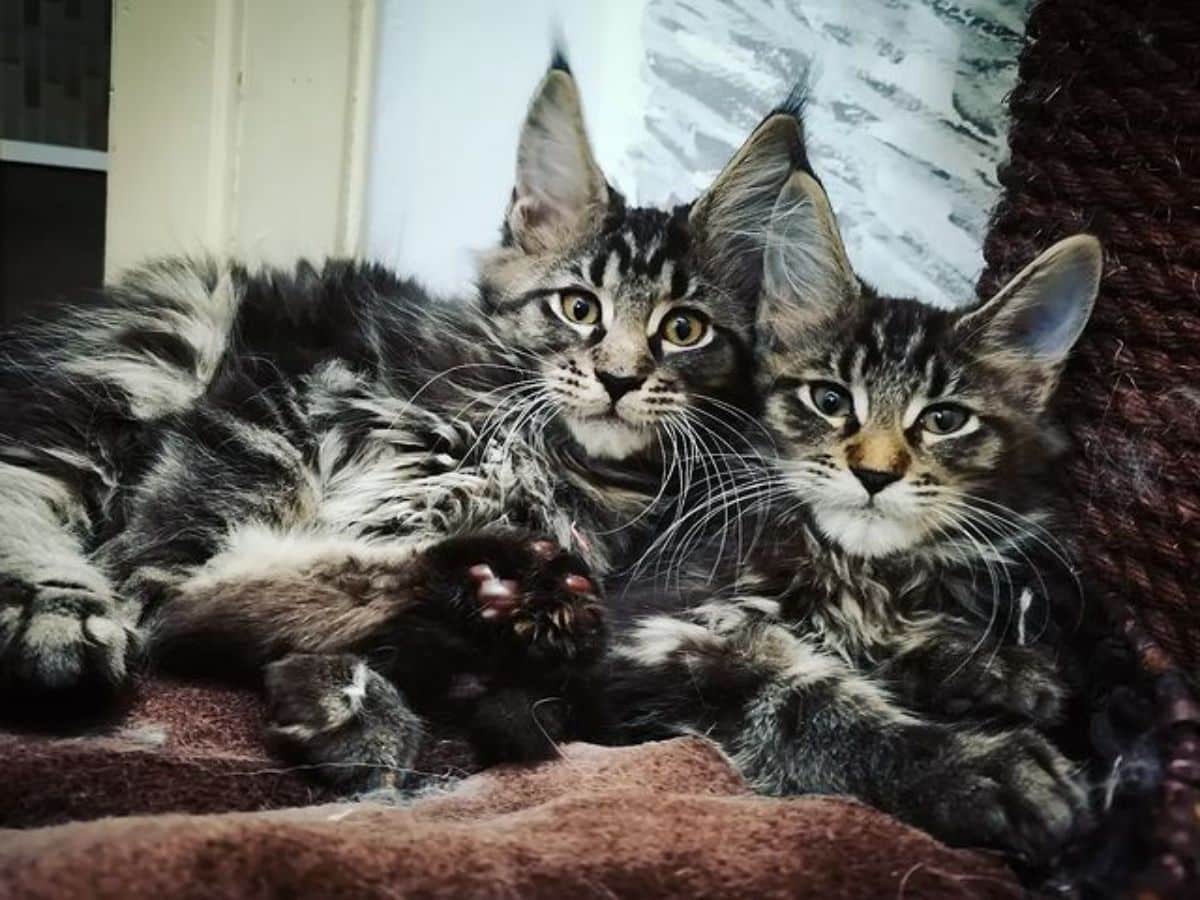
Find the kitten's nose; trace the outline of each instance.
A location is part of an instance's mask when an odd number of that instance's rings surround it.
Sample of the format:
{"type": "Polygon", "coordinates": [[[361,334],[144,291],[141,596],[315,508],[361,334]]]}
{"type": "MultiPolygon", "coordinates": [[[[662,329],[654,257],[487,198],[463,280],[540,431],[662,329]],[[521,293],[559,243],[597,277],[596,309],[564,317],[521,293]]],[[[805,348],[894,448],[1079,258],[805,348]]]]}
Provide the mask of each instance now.
{"type": "Polygon", "coordinates": [[[646,376],[620,376],[597,370],[596,376],[606,390],[614,404],[627,393],[640,387],[646,380],[646,376]]]}
{"type": "Polygon", "coordinates": [[[862,484],[867,491],[869,495],[874,495],[901,478],[901,475],[893,472],[861,468],[851,468],[851,471],[862,484]]]}

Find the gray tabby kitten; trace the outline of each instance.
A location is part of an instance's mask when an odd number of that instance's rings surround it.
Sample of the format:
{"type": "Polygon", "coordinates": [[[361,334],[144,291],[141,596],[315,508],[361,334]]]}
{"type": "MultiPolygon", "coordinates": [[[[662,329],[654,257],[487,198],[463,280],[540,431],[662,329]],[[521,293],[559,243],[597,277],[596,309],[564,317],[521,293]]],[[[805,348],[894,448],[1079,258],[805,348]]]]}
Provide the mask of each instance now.
{"type": "Polygon", "coordinates": [[[534,96],[520,139],[516,180],[499,247],[482,264],[478,298],[444,302],[377,266],[346,262],[254,273],[235,265],[172,259],[146,267],[54,323],[0,337],[0,700],[56,710],[71,696],[92,707],[128,681],[134,650],[145,642],[159,664],[210,674],[266,670],[273,732],[288,751],[347,775],[404,769],[417,751],[424,718],[442,718],[470,734],[485,760],[545,756],[547,739],[588,713],[587,677],[606,633],[597,579],[630,552],[658,515],[667,446],[701,453],[746,402],[754,299],[762,260],[738,230],[742,206],[776,196],[794,162],[795,141],[767,121],[697,203],[668,211],[627,207],[597,167],[586,136],[577,88],[563,60],[557,59],[534,96]],[[561,730],[533,717],[549,697],[567,698],[561,730]]]}
{"type": "MultiPolygon", "coordinates": [[[[627,737],[699,732],[718,740],[750,780],[765,793],[850,793],[956,844],[995,846],[1034,858],[1050,856],[1086,819],[1085,798],[1068,760],[1042,734],[1060,717],[1068,690],[1054,608],[1075,606],[1076,587],[1052,536],[1053,464],[1062,443],[1046,409],[1067,356],[1090,315],[1101,273],[1101,250],[1094,238],[1076,235],[1049,248],[988,302],[966,311],[941,310],[912,300],[879,297],[851,271],[827,197],[808,165],[801,165],[780,195],[769,227],[756,359],[763,420],[773,439],[769,463],[739,490],[713,501],[767,506],[752,546],[732,575],[734,586],[685,613],[643,618],[616,648],[612,685],[627,737]]],[[[705,582],[714,560],[699,553],[684,578],[705,582]]]]}

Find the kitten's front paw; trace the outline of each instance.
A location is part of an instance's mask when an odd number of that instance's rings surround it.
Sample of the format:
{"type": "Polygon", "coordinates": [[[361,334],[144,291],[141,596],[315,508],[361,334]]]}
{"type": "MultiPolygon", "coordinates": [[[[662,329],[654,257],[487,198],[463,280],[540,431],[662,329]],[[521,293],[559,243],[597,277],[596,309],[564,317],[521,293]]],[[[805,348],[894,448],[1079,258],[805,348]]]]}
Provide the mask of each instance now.
{"type": "Polygon", "coordinates": [[[1038,734],[1027,728],[993,734],[963,733],[950,734],[947,746],[912,785],[907,816],[949,843],[964,846],[989,846],[1012,852],[1032,862],[1047,862],[1087,826],[1090,817],[1085,792],[1077,781],[1071,763],[1038,734]]]}
{"type": "Polygon", "coordinates": [[[412,713],[395,687],[358,657],[347,654],[292,654],[265,667],[264,684],[268,708],[267,733],[282,753],[312,767],[317,774],[338,785],[363,791],[402,787],[422,742],[424,731],[420,720],[412,713]]]}
{"type": "Polygon", "coordinates": [[[0,584],[0,683],[17,695],[31,697],[47,694],[80,694],[105,696],[115,694],[129,679],[132,661],[141,647],[137,630],[119,617],[114,600],[84,587],[70,584],[9,582],[0,584]]]}
{"type": "Polygon", "coordinates": [[[1058,720],[1066,697],[1066,687],[1053,659],[1041,649],[1011,645],[990,648],[963,641],[944,643],[936,649],[901,660],[901,693],[917,708],[949,717],[1007,715],[1046,725],[1058,720]]]}
{"type": "Polygon", "coordinates": [[[479,562],[468,569],[472,592],[482,620],[510,630],[517,640],[551,659],[575,660],[595,657],[601,648],[603,632],[603,614],[598,588],[583,563],[548,538],[526,541],[522,550],[525,560],[519,570],[495,568],[503,563],[479,562]]]}
{"type": "Polygon", "coordinates": [[[996,654],[989,665],[961,681],[952,677],[941,685],[944,690],[942,701],[944,710],[951,715],[994,711],[1022,717],[1045,726],[1058,719],[1065,699],[1066,689],[1052,660],[1042,653],[1019,647],[1006,647],[996,654]]]}
{"type": "Polygon", "coordinates": [[[468,536],[444,541],[428,552],[440,565],[462,570],[462,587],[469,614],[490,633],[497,634],[538,657],[557,662],[587,663],[597,658],[604,645],[605,629],[599,587],[583,562],[551,540],[521,534],[468,536]]]}

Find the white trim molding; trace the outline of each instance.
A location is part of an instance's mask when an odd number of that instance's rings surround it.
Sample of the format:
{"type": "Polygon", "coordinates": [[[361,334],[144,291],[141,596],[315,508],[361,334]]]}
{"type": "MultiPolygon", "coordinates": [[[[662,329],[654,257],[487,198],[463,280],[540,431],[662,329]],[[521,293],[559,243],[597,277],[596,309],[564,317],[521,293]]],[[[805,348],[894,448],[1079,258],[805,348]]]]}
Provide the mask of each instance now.
{"type": "Polygon", "coordinates": [[[148,257],[168,253],[210,253],[256,263],[292,264],[298,257],[353,256],[361,253],[367,144],[376,42],[376,0],[165,0],[153,3],[114,3],[105,278],[148,257]]]}
{"type": "Polygon", "coordinates": [[[107,154],[102,151],[76,147],[12,140],[0,139],[0,162],[7,162],[96,171],[105,171],[107,167],[107,154]]]}

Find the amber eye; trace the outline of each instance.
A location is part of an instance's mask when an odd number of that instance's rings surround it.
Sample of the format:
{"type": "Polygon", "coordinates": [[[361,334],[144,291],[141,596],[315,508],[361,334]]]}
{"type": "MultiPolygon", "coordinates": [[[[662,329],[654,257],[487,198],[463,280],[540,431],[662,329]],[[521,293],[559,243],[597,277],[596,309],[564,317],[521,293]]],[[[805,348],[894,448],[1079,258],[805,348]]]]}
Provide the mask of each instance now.
{"type": "Polygon", "coordinates": [[[672,344],[681,347],[691,347],[696,345],[708,334],[710,327],[709,321],[700,313],[690,310],[673,310],[665,316],[660,327],[660,333],[663,339],[672,344]]]}
{"type": "Polygon", "coordinates": [[[831,382],[814,382],[809,386],[810,397],[816,409],[824,415],[833,418],[848,416],[853,410],[853,401],[849,392],[841,386],[831,382]]]}
{"type": "Polygon", "coordinates": [[[560,297],[560,303],[563,316],[569,323],[585,326],[590,326],[598,324],[601,318],[601,304],[597,298],[589,294],[574,292],[561,292],[560,297]]]}
{"type": "Polygon", "coordinates": [[[921,424],[924,429],[932,434],[939,435],[948,435],[959,431],[967,424],[972,414],[963,407],[950,404],[942,404],[930,407],[923,412],[920,418],[921,424]]]}

